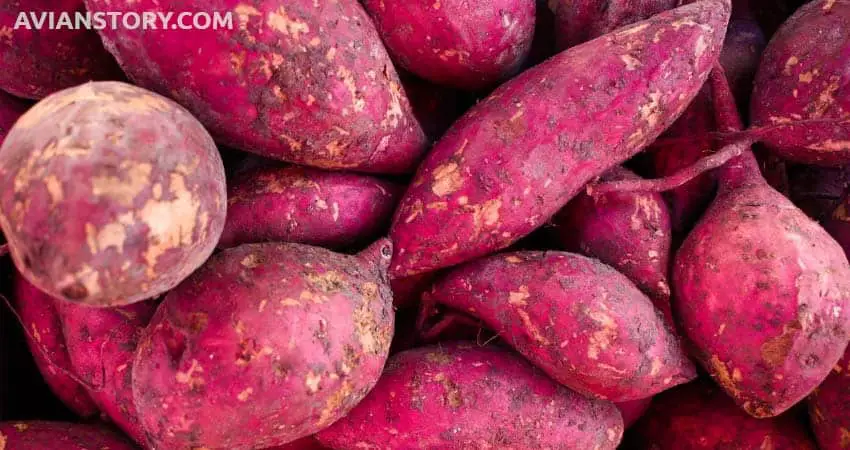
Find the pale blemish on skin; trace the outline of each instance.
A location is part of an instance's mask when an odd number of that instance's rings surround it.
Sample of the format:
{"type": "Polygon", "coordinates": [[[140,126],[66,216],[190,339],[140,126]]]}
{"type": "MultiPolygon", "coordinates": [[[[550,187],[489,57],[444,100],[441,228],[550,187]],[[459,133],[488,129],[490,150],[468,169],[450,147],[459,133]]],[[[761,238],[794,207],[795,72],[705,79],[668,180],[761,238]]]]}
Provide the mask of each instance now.
{"type": "Polygon", "coordinates": [[[248,400],[249,396],[253,393],[253,389],[249,387],[244,390],[237,395],[237,399],[241,402],[244,402],[248,400]]]}
{"type": "Polygon", "coordinates": [[[792,56],[786,61],[785,66],[783,73],[787,76],[793,75],[792,74],[792,68],[798,64],[799,62],[799,58],[795,56],[792,56]]]}
{"type": "Polygon", "coordinates": [[[432,185],[431,189],[434,194],[442,197],[453,193],[460,189],[463,183],[463,179],[457,163],[453,162],[449,162],[436,168],[433,172],[434,183],[432,185]]]}
{"type": "Polygon", "coordinates": [[[527,286],[523,285],[519,287],[518,291],[509,293],[509,304],[522,307],[527,306],[527,300],[530,296],[527,286]]]}
{"type": "Polygon", "coordinates": [[[192,388],[206,384],[200,374],[204,372],[203,368],[197,360],[193,359],[189,368],[186,372],[178,371],[175,376],[176,382],[183,384],[188,384],[192,388]]]}
{"type": "Polygon", "coordinates": [[[617,337],[617,325],[613,318],[606,313],[601,311],[587,312],[587,316],[595,322],[601,328],[592,333],[589,339],[589,343],[587,351],[587,355],[589,359],[597,360],[601,352],[605,351],[613,344],[617,337]]]}
{"type": "Polygon", "coordinates": [[[532,338],[539,344],[545,346],[551,345],[550,341],[544,337],[540,331],[537,327],[533,322],[526,311],[521,309],[517,309],[516,312],[523,324],[523,325],[532,338]]]}
{"type": "Polygon", "coordinates": [[[641,62],[637,59],[630,55],[621,55],[621,59],[626,65],[626,71],[633,71],[641,66],[641,62]]]}
{"type": "Polygon", "coordinates": [[[281,6],[275,11],[269,13],[266,21],[268,26],[296,40],[299,40],[302,34],[310,33],[310,28],[306,22],[290,17],[283,6],[281,6]]]}
{"type": "Polygon", "coordinates": [[[305,384],[308,390],[312,394],[318,392],[320,383],[322,378],[320,374],[315,373],[312,371],[306,375],[305,380],[305,384]]]}
{"type": "Polygon", "coordinates": [[[149,230],[148,239],[148,246],[143,256],[148,265],[148,275],[153,277],[156,273],[155,268],[158,258],[170,249],[187,248],[192,246],[194,233],[197,225],[200,208],[200,203],[193,193],[188,190],[183,176],[178,174],[171,174],[170,191],[175,200],[170,201],[149,200],[139,212],[139,219],[147,225],[149,230]]]}

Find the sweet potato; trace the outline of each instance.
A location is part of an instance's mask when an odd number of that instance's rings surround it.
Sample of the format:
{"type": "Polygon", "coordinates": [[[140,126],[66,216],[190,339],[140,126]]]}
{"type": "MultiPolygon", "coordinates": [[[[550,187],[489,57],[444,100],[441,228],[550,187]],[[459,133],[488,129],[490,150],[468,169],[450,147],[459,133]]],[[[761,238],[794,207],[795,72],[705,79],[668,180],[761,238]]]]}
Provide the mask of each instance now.
{"type": "Polygon", "coordinates": [[[409,307],[417,305],[421,299],[421,294],[429,289],[435,277],[435,273],[426,273],[404,278],[392,278],[390,281],[393,294],[393,301],[395,306],[401,308],[409,307]]]}
{"type": "Polygon", "coordinates": [[[740,111],[749,112],[750,98],[753,88],[753,82],[761,60],[761,56],[767,44],[767,40],[758,22],[752,19],[736,18],[734,9],[733,17],[729,24],[723,49],[719,60],[725,70],[740,111]]]}
{"type": "Polygon", "coordinates": [[[372,18],[391,56],[400,66],[421,77],[437,84],[473,91],[487,89],[516,73],[528,55],[534,35],[536,0],[442,0],[436,3],[428,0],[364,0],[362,3],[372,18]]]}
{"type": "Polygon", "coordinates": [[[590,0],[550,0],[549,5],[556,18],[555,32],[557,47],[562,50],[575,46],[610,32],[618,28],[646,19],[654,15],[674,8],[684,3],[680,0],[612,0],[608,1],[590,0]]]}
{"type": "Polygon", "coordinates": [[[623,275],[596,260],[565,252],[516,252],[492,256],[458,267],[436,282],[428,295],[428,301],[448,306],[479,318],[511,346],[554,379],[580,393],[619,402],[645,398],[696,377],[695,368],[682,351],[677,339],[667,327],[662,316],[643,293],[623,275]]]}
{"type": "Polygon", "coordinates": [[[242,244],[273,241],[300,243],[331,248],[349,247],[373,241],[387,231],[396,204],[402,193],[402,187],[394,183],[363,175],[339,173],[296,167],[267,167],[244,172],[235,178],[228,188],[227,218],[218,247],[229,248],[242,244]]]}
{"type": "Polygon", "coordinates": [[[6,135],[20,116],[30,107],[25,101],[0,91],[0,143],[1,145],[6,135]]]}
{"type": "MultiPolygon", "coordinates": [[[[669,210],[660,193],[621,192],[598,195],[581,194],[560,211],[553,221],[556,238],[564,250],[581,253],[600,260],[625,275],[650,297],[656,308],[662,312],[672,327],[673,323],[670,307],[670,289],[668,281],[668,273],[672,240],[672,232],[669,210]]],[[[602,181],[640,178],[631,172],[618,166],[602,177],[602,181]]]]}
{"type": "Polygon", "coordinates": [[[644,415],[651,405],[653,397],[647,397],[649,398],[635,400],[627,402],[615,404],[623,417],[624,426],[627,430],[644,415]]]}
{"type": "Polygon", "coordinates": [[[850,443],[850,350],[843,357],[823,383],[810,396],[808,404],[812,427],[821,450],[842,450],[847,448],[850,443]]]}
{"type": "Polygon", "coordinates": [[[789,167],[790,198],[794,204],[812,218],[818,221],[828,218],[839,204],[850,186],[850,166],[836,168],[801,165],[789,167]]]}
{"type": "Polygon", "coordinates": [[[87,83],[49,96],[24,114],[11,130],[0,148],[0,224],[9,242],[11,256],[22,274],[40,289],[59,299],[98,306],[127,304],[154,297],[170,289],[201,265],[211,254],[224,226],[226,207],[225,175],[221,159],[209,134],[186,110],[168,99],[136,87],[118,82],[87,83]]]}
{"type": "Polygon", "coordinates": [[[725,0],[705,0],[673,10],[561,53],[499,87],[493,94],[466,113],[431,150],[397,210],[391,236],[397,248],[391,272],[395,276],[407,276],[453,265],[506,248],[547,221],[589,181],[638,153],[675,120],[697,93],[721,47],[730,8],[725,0]]]}
{"type": "Polygon", "coordinates": [[[337,254],[324,249],[297,244],[247,244],[216,254],[206,265],[166,296],[140,340],[132,370],[133,393],[141,422],[154,448],[251,449],[282,445],[317,432],[343,416],[362,399],[378,379],[388,354],[393,331],[393,314],[391,294],[386,273],[392,253],[392,244],[384,238],[357,256],[337,254]]]}
{"type": "Polygon", "coordinates": [[[73,369],[56,304],[57,300],[44,293],[31,284],[22,276],[16,272],[13,282],[14,286],[13,299],[15,309],[25,330],[27,345],[43,378],[52,391],[68,408],[81,417],[96,415],[97,407],[89,395],[86,388],[75,379],[73,369]]]}
{"type": "Polygon", "coordinates": [[[452,449],[491,448],[518,450],[546,449],[615,449],[623,433],[622,420],[614,405],[609,402],[589,399],[556,384],[510,351],[468,343],[450,343],[439,346],[418,348],[395,355],[388,361],[386,370],[373,391],[348,415],[317,435],[320,442],[334,449],[366,449],[401,448],[452,449]]]}
{"type": "Polygon", "coordinates": [[[813,0],[802,7],[782,25],[765,50],[756,79],[751,105],[752,124],[757,127],[779,125],[795,121],[799,124],[782,127],[781,132],[765,133],[762,141],[781,157],[797,162],[821,165],[841,165],[850,163],[850,62],[850,32],[850,2],[831,0],[813,0]]]}
{"type": "Polygon", "coordinates": [[[277,446],[269,448],[265,450],[325,450],[326,448],[319,443],[313,436],[303,438],[281,446],[277,446]]]}
{"type": "Polygon", "coordinates": [[[146,444],[146,438],[139,423],[132,396],[131,371],[134,355],[141,332],[148,323],[156,308],[156,302],[152,300],[115,308],[96,308],[60,301],[57,307],[73,372],[90,387],[89,394],[100,410],[128,435],[141,445],[146,444]]]}
{"type": "Polygon", "coordinates": [[[668,450],[738,449],[745,450],[816,450],[814,443],[808,435],[804,426],[789,415],[771,419],[755,419],[744,413],[717,388],[707,383],[697,382],[675,388],[656,397],[647,413],[631,430],[626,448],[668,450]]]}
{"type": "Polygon", "coordinates": [[[31,99],[40,99],[55,92],[92,80],[123,80],[124,76],[113,58],[104,48],[96,32],[89,29],[82,29],[63,26],[49,27],[47,15],[52,13],[57,23],[63,13],[71,14],[72,24],[75,12],[85,12],[83,0],[8,0],[0,3],[0,29],[4,30],[0,45],[0,89],[19,97],[31,99]],[[36,21],[43,18],[46,22],[39,28],[36,21]],[[19,22],[20,14],[25,14],[26,23],[19,22]]]}
{"type": "MultiPolygon", "coordinates": [[[[840,246],[817,224],[764,181],[752,153],[748,152],[728,163],[719,173],[720,188],[716,199],[678,251],[673,272],[674,298],[673,310],[677,313],[681,328],[694,346],[694,354],[712,376],[740,406],[756,418],[779,415],[809,394],[826,376],[841,356],[850,338],[850,266],[840,246]]],[[[713,77],[713,89],[722,129],[733,131],[741,126],[731,93],[721,74],[713,77]]]]}
{"type": "Polygon", "coordinates": [[[0,444],[4,444],[2,448],[10,450],[47,450],[51,449],[74,450],[133,450],[137,449],[126,438],[105,427],[98,425],[93,425],[42,421],[22,421],[18,422],[0,422],[0,444]]]}
{"type": "Polygon", "coordinates": [[[383,173],[405,173],[413,170],[426,149],[427,137],[414,117],[397,74],[373,24],[357,0],[316,1],[312,0],[256,0],[250,2],[231,0],[85,0],[90,10],[97,12],[150,12],[193,11],[233,13],[233,29],[153,30],[119,28],[100,31],[106,45],[135,83],[176,99],[199,118],[219,142],[232,147],[291,162],[328,169],[346,169],[383,173]]]}

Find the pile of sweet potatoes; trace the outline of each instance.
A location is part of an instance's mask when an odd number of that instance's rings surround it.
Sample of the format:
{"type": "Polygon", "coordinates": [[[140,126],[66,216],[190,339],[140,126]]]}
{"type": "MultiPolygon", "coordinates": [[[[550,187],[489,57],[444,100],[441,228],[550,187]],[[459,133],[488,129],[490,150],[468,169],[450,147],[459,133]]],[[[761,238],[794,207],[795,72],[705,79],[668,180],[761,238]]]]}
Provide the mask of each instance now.
{"type": "Polygon", "coordinates": [[[441,449],[841,449],[850,447],[850,212],[850,3],[846,0],[813,0],[805,5],[757,0],[473,0],[62,0],[0,5],[0,187],[0,384],[0,450],[93,449],[257,450],[441,449]],[[27,30],[12,25],[27,8],[46,12],[132,15],[176,11],[231,15],[233,26],[27,30]],[[42,376],[24,383],[28,367],[42,376]]]}

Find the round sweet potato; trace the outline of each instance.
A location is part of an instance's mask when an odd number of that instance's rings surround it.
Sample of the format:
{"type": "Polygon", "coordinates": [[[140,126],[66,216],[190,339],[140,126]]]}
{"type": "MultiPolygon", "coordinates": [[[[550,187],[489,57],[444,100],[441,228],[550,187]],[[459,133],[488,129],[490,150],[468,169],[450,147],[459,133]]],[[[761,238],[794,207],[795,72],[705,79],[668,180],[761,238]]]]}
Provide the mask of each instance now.
{"type": "Polygon", "coordinates": [[[55,298],[97,306],[127,304],[154,297],[174,287],[210,257],[223,228],[226,210],[226,195],[223,164],[211,137],[187,111],[168,99],[136,87],[116,82],[89,83],[51,95],[29,110],[15,125],[0,148],[0,224],[7,238],[14,263],[29,281],[55,298]]]}

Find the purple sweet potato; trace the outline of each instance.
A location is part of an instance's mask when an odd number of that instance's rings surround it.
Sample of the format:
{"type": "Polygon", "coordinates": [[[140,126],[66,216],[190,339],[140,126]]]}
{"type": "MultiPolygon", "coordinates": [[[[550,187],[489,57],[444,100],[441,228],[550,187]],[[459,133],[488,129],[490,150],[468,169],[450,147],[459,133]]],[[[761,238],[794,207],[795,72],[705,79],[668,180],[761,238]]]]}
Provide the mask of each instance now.
{"type": "MultiPolygon", "coordinates": [[[[662,312],[672,327],[673,321],[670,308],[670,291],[668,276],[672,238],[671,222],[669,210],[661,194],[638,192],[616,192],[600,195],[581,194],[560,211],[553,221],[555,237],[564,250],[581,253],[597,259],[624,274],[651,298],[656,308],[662,312]]],[[[639,179],[637,175],[618,166],[602,177],[602,181],[629,179],[639,179]]]]}
{"type": "Polygon", "coordinates": [[[648,18],[654,15],[674,8],[685,2],[678,0],[611,0],[607,1],[591,0],[550,0],[549,5],[556,17],[555,28],[557,47],[562,50],[578,45],[619,28],[648,18]]]}
{"type": "Polygon", "coordinates": [[[631,157],[651,142],[680,115],[697,93],[719,53],[731,7],[725,0],[705,0],[670,11],[561,53],[502,85],[490,96],[467,112],[432,149],[398,208],[391,234],[397,250],[392,267],[393,276],[411,275],[457,264],[507,247],[546,222],[588,182],[631,157]]]}
{"type": "Polygon", "coordinates": [[[135,446],[123,436],[103,426],[95,425],[40,421],[21,421],[19,422],[0,422],[0,448],[8,450],[50,450],[54,449],[69,450],[136,450],[135,446]]]}
{"type": "Polygon", "coordinates": [[[320,442],[334,449],[467,449],[478,448],[515,450],[550,449],[615,449],[622,436],[623,422],[616,408],[611,402],[589,399],[556,384],[511,351],[468,343],[451,343],[439,346],[414,349],[395,355],[388,361],[386,370],[373,391],[348,415],[317,435],[320,442]]]}
{"type": "Polygon", "coordinates": [[[780,131],[763,134],[763,142],[781,157],[797,162],[821,165],[841,165],[850,163],[850,32],[850,2],[843,0],[813,0],[802,7],[782,25],[765,50],[756,79],[751,105],[752,125],[758,127],[791,124],[782,127],[780,131]]]}
{"type": "Polygon", "coordinates": [[[809,409],[811,424],[821,450],[844,450],[850,447],[850,352],[848,350],[827,378],[813,393],[809,399],[809,409]]]}
{"type": "Polygon", "coordinates": [[[790,198],[794,204],[812,218],[818,221],[828,218],[835,210],[850,187],[850,166],[838,167],[823,167],[803,165],[797,165],[789,168],[790,198]]]}
{"type": "Polygon", "coordinates": [[[62,14],[69,14],[73,25],[75,13],[85,12],[83,0],[7,0],[0,3],[0,89],[19,97],[34,99],[40,99],[50,94],[92,80],[122,80],[124,76],[113,58],[105,49],[96,32],[88,29],[75,29],[71,26],[58,25],[62,14]],[[51,28],[49,14],[53,14],[58,26],[51,28]],[[37,22],[43,18],[45,23],[39,28],[37,22]]]}
{"type": "Polygon", "coordinates": [[[669,450],[704,450],[729,449],[752,450],[816,450],[816,446],[801,423],[792,414],[770,419],[756,419],[745,414],[719,389],[707,383],[697,382],[675,388],[656,397],[647,413],[632,429],[626,448],[669,450]]]}
{"type": "Polygon", "coordinates": [[[617,402],[646,398],[656,393],[692,379],[696,376],[695,368],[685,355],[677,340],[649,299],[625,276],[596,260],[565,252],[517,252],[491,256],[456,268],[437,282],[428,294],[430,301],[468,313],[481,320],[507,343],[557,381],[581,393],[617,402]]]}
{"type": "Polygon", "coordinates": [[[130,305],[112,308],[94,308],[68,302],[58,302],[57,307],[72,368],[76,375],[90,386],[89,394],[100,410],[105,414],[121,429],[141,445],[146,444],[146,438],[139,422],[133,400],[131,377],[132,364],[139,337],[156,309],[156,301],[146,301],[130,305]]]}
{"type": "MultiPolygon", "coordinates": [[[[723,166],[719,173],[720,187],[716,199],[678,251],[673,271],[674,299],[673,309],[679,318],[680,328],[693,344],[693,354],[711,375],[742,408],[755,417],[767,417],[779,415],[804,398],[824,379],[841,356],[850,338],[850,265],[840,246],[821,227],[765,182],[750,151],[723,166]]],[[[731,93],[721,74],[712,78],[720,129],[734,131],[741,126],[731,93]],[[721,114],[730,117],[721,123],[721,114]]]]}
{"type": "Polygon", "coordinates": [[[522,65],[529,53],[534,35],[537,0],[364,0],[363,4],[373,20],[391,56],[400,66],[421,77],[437,84],[472,91],[486,89],[513,75],[522,65]]]}
{"type": "Polygon", "coordinates": [[[749,111],[750,98],[753,88],[753,82],[761,60],[761,56],[767,44],[767,40],[757,21],[744,18],[736,18],[733,9],[733,17],[729,24],[723,49],[719,60],[725,70],[740,110],[749,111]]]}
{"type": "Polygon", "coordinates": [[[233,180],[228,188],[227,218],[218,247],[228,248],[247,243],[257,243],[270,241],[300,243],[331,248],[343,248],[371,242],[387,232],[396,204],[402,193],[402,187],[394,183],[363,175],[331,172],[292,166],[260,168],[243,172],[233,180]]]}
{"type": "Polygon", "coordinates": [[[356,0],[319,1],[315,0],[141,0],[85,0],[91,11],[164,13],[178,11],[233,13],[233,29],[153,30],[119,28],[100,31],[106,45],[136,84],[172,97],[193,112],[222,144],[277,159],[328,169],[346,169],[383,173],[411,173],[426,149],[427,140],[410,107],[397,74],[370,18],[356,0]]]}
{"type": "Polygon", "coordinates": [[[13,299],[16,311],[25,330],[28,346],[38,368],[47,384],[58,398],[71,410],[79,416],[86,417],[94,415],[97,411],[97,407],[88,393],[86,388],[75,379],[73,369],[56,304],[56,300],[29,283],[24,277],[16,273],[13,282],[14,286],[13,299]]]}
{"type": "Polygon", "coordinates": [[[394,319],[387,273],[393,245],[385,238],[355,257],[301,244],[247,244],[216,254],[206,265],[166,296],[141,338],[132,369],[133,394],[142,424],[155,448],[251,449],[282,445],[317,432],[348,413],[374,385],[382,370],[390,347],[394,319]]]}
{"type": "Polygon", "coordinates": [[[625,429],[629,428],[643,416],[652,404],[653,397],[647,397],[649,398],[635,400],[627,402],[619,403],[615,404],[619,410],[623,419],[625,429]]]}
{"type": "Polygon", "coordinates": [[[49,96],[24,114],[11,130],[0,148],[0,224],[7,238],[14,263],[30,282],[56,298],[98,306],[127,304],[154,297],[177,285],[207,259],[214,249],[224,225],[226,210],[225,176],[221,158],[209,134],[186,110],[168,99],[136,87],[118,82],[87,83],[49,96]]]}

